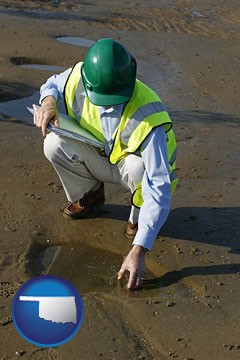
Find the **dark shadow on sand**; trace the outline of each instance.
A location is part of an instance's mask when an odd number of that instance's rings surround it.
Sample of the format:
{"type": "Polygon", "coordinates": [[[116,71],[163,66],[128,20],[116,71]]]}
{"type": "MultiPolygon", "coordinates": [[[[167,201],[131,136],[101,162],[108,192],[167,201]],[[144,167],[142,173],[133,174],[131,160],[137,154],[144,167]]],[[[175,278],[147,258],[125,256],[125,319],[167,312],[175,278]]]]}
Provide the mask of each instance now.
{"type": "MultiPolygon", "coordinates": [[[[185,207],[176,209],[171,212],[167,221],[161,231],[160,236],[177,239],[178,240],[187,240],[199,243],[207,244],[215,246],[221,246],[229,248],[229,253],[240,254],[240,245],[239,241],[240,227],[239,223],[240,215],[240,208],[228,208],[185,207]]],[[[144,286],[148,289],[152,289],[163,286],[169,286],[180,281],[184,278],[191,276],[215,275],[234,274],[240,271],[240,263],[234,263],[232,264],[224,264],[205,266],[187,267],[180,270],[172,271],[166,273],[160,277],[147,280],[144,286]]]]}
{"type": "Polygon", "coordinates": [[[193,123],[207,123],[205,124],[213,123],[227,123],[225,124],[233,123],[239,125],[239,117],[234,116],[229,114],[219,113],[206,112],[201,110],[181,111],[174,111],[169,110],[169,113],[173,121],[175,127],[176,125],[182,122],[193,123]]]}
{"type": "Polygon", "coordinates": [[[89,215],[89,218],[97,218],[110,219],[122,221],[128,221],[128,219],[131,207],[130,206],[113,204],[105,204],[99,208],[95,208],[93,212],[89,215]]]}
{"type": "Polygon", "coordinates": [[[187,277],[194,276],[198,276],[221,275],[229,275],[238,273],[240,270],[240,262],[235,264],[228,264],[207,266],[187,267],[180,270],[171,271],[166,273],[162,276],[155,278],[145,280],[144,284],[144,288],[149,290],[161,287],[165,287],[170,286],[178,282],[187,277]]]}
{"type": "MultiPolygon", "coordinates": [[[[171,211],[169,216],[165,224],[161,230],[159,236],[181,240],[187,240],[195,242],[217,246],[223,246],[229,248],[231,253],[240,254],[240,244],[239,240],[240,228],[240,207],[226,207],[222,208],[210,207],[181,207],[171,211]]],[[[105,218],[123,221],[127,221],[130,210],[130,206],[106,204],[95,209],[89,218],[105,218]]]]}
{"type": "MultiPolygon", "coordinates": [[[[240,207],[234,207],[216,208],[214,207],[184,207],[172,210],[166,223],[159,234],[160,237],[166,237],[170,240],[175,238],[180,243],[181,240],[188,240],[193,242],[206,244],[214,246],[221,246],[229,249],[228,253],[240,254],[240,244],[239,240],[240,228],[240,207]]],[[[224,264],[207,266],[187,267],[180,270],[168,272],[162,276],[157,278],[153,278],[145,281],[144,288],[149,290],[161,287],[166,287],[178,282],[184,278],[191,276],[213,275],[234,274],[240,271],[240,264],[224,264]]],[[[121,220],[127,220],[130,208],[128,206],[108,205],[104,205],[96,214],[101,218],[109,218],[121,220]]]]}
{"type": "Polygon", "coordinates": [[[183,207],[172,210],[166,223],[160,233],[161,236],[165,236],[171,238],[188,240],[201,243],[217,246],[222,246],[230,248],[230,253],[240,254],[240,245],[239,241],[240,227],[240,207],[227,207],[221,208],[209,207],[183,207]]]}

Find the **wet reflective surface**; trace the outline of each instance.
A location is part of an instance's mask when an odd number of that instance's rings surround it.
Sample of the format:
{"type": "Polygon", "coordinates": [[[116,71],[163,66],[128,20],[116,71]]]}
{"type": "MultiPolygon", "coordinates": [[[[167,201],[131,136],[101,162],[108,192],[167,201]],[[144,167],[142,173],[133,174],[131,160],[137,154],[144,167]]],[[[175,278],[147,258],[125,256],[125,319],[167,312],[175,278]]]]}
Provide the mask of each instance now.
{"type": "Polygon", "coordinates": [[[149,271],[147,271],[145,283],[142,290],[130,292],[126,290],[127,279],[127,273],[120,285],[117,279],[117,274],[121,266],[123,259],[121,255],[101,249],[82,246],[76,246],[72,247],[68,246],[54,246],[45,249],[39,253],[36,259],[36,265],[38,273],[43,274],[50,274],[60,276],[66,278],[76,286],[82,294],[93,292],[101,292],[126,295],[127,293],[134,296],[143,297],[156,295],[161,285],[158,283],[155,275],[149,271]]]}
{"type": "Polygon", "coordinates": [[[57,38],[58,41],[71,45],[79,46],[83,47],[87,47],[88,48],[92,46],[95,42],[95,41],[88,39],[76,37],[61,37],[57,38]]]}
{"type": "MultiPolygon", "coordinates": [[[[38,91],[34,93],[31,96],[5,102],[0,102],[0,120],[13,121],[17,119],[19,121],[26,123],[30,125],[33,125],[33,115],[27,110],[27,106],[31,108],[33,104],[39,104],[40,93],[38,91]]],[[[65,107],[63,101],[58,102],[58,108],[61,113],[65,113],[65,107]]]]}
{"type": "Polygon", "coordinates": [[[39,100],[40,94],[39,92],[35,92],[33,95],[20,99],[13,100],[5,102],[0,102],[0,119],[9,121],[12,120],[16,120],[21,121],[30,125],[33,125],[33,117],[31,113],[27,110],[27,107],[31,107],[33,103],[34,104],[38,104],[39,100]]]}
{"type": "Polygon", "coordinates": [[[19,65],[19,67],[28,69],[43,70],[50,71],[54,71],[58,72],[63,71],[63,68],[56,66],[49,65],[35,64],[22,64],[24,65],[19,65]]]}
{"type": "Polygon", "coordinates": [[[54,72],[58,72],[63,71],[63,68],[58,66],[52,65],[54,64],[49,64],[44,60],[38,58],[32,57],[27,57],[24,56],[20,57],[11,57],[10,59],[10,63],[21,68],[31,69],[38,70],[50,71],[54,72]]]}
{"type": "MultiPolygon", "coordinates": [[[[17,95],[13,100],[4,102],[0,102],[0,120],[15,120],[16,118],[21,121],[32,124],[32,115],[28,112],[27,107],[31,107],[33,103],[34,104],[38,104],[40,95],[38,91],[28,97],[24,97],[19,99],[17,95]]],[[[10,63],[19,68],[46,71],[52,72],[53,74],[61,72],[65,70],[61,67],[50,64],[46,64],[43,60],[33,57],[22,56],[20,57],[10,57],[10,63]]],[[[77,37],[60,37],[55,40],[71,45],[79,46],[88,48],[92,46],[95,41],[88,39],[77,37]]],[[[58,105],[60,113],[65,111],[64,107],[61,102],[58,105]]],[[[50,75],[45,78],[52,76],[50,75]]],[[[31,91],[29,88],[29,92],[31,91]]]]}

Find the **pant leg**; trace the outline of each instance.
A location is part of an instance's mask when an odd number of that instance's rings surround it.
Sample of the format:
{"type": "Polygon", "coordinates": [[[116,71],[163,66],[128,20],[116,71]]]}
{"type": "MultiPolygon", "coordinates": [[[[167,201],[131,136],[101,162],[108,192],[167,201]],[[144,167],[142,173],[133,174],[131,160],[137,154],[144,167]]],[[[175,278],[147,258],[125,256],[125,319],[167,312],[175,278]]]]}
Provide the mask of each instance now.
{"type": "MultiPolygon", "coordinates": [[[[73,202],[83,197],[86,192],[97,189],[102,182],[118,183],[129,189],[133,194],[136,185],[142,179],[144,171],[144,165],[141,157],[131,154],[126,157],[119,165],[111,165],[106,157],[102,156],[95,147],[86,144],[79,141],[59,136],[53,133],[49,133],[46,137],[44,143],[44,151],[45,155],[52,164],[62,183],[68,201],[73,202]]],[[[138,222],[139,209],[132,205],[129,220],[134,224],[138,222]]]]}
{"type": "Polygon", "coordinates": [[[53,133],[49,133],[44,140],[44,154],[52,164],[62,183],[68,201],[73,202],[83,197],[85,193],[92,189],[94,190],[98,188],[101,182],[121,183],[121,177],[117,166],[109,163],[108,159],[100,154],[97,148],[79,141],[59,136],[53,133]]]}
{"type": "MultiPolygon", "coordinates": [[[[142,158],[133,154],[130,154],[118,165],[122,181],[130,190],[132,194],[136,188],[136,184],[138,184],[142,180],[145,168],[144,165],[142,158]]],[[[129,217],[129,221],[134,224],[138,223],[138,218],[140,209],[135,207],[136,206],[132,205],[131,210],[129,217]]]]}

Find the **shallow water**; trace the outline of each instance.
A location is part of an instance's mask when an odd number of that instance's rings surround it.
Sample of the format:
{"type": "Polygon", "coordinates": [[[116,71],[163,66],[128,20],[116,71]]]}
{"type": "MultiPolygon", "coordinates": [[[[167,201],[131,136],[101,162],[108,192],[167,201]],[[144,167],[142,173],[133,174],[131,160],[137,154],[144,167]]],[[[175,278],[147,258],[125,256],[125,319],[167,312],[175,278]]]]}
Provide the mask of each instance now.
{"type": "MultiPolygon", "coordinates": [[[[161,92],[164,98],[171,97],[170,93],[172,93],[171,86],[183,86],[185,80],[179,73],[177,66],[171,60],[167,54],[161,51],[155,59],[156,63],[155,65],[149,68],[148,63],[138,59],[138,70],[140,79],[146,80],[151,87],[157,91],[159,90],[159,86],[161,85],[161,92]],[[159,60],[161,63],[161,73],[156,74],[156,70],[159,65],[159,60]],[[156,83],[156,77],[158,80],[156,83]]],[[[0,118],[4,120],[9,119],[9,117],[16,118],[27,123],[32,124],[32,115],[27,111],[26,106],[31,107],[33,103],[38,103],[39,99],[39,91],[25,98],[3,102],[0,103],[0,118]]],[[[17,67],[21,68],[37,70],[51,71],[59,74],[63,69],[58,66],[46,64],[41,64],[39,59],[27,57],[12,57],[9,61],[17,67]]],[[[77,37],[64,36],[66,37],[57,37],[56,40],[69,45],[84,47],[89,48],[96,42],[90,39],[77,37]]],[[[60,102],[58,106],[60,112],[64,112],[65,109],[60,102]]],[[[176,100],[176,95],[174,97],[176,100]]]]}
{"type": "MultiPolygon", "coordinates": [[[[100,292],[116,294],[121,294],[123,295],[129,293],[126,289],[127,275],[125,276],[121,285],[117,282],[117,274],[121,266],[124,256],[101,249],[82,246],[53,246],[45,249],[39,253],[36,259],[36,265],[38,273],[43,274],[48,274],[60,276],[67,279],[75,285],[79,290],[81,294],[84,294],[92,292],[100,292]]],[[[153,280],[157,277],[149,271],[147,271],[145,283],[142,290],[131,292],[133,296],[145,297],[157,295],[161,285],[153,280]]]]}
{"type": "MultiPolygon", "coordinates": [[[[39,104],[40,93],[38,92],[34,92],[31,96],[20,99],[13,100],[5,102],[0,102],[0,120],[6,120],[10,121],[13,120],[17,120],[26,123],[30,125],[33,125],[33,115],[27,110],[27,106],[31,108],[33,104],[39,104]]],[[[58,108],[61,113],[65,113],[65,106],[63,101],[58,102],[58,108]]]]}
{"type": "Polygon", "coordinates": [[[63,68],[56,66],[49,65],[35,64],[25,64],[21,65],[17,65],[21,68],[24,68],[38,70],[54,71],[58,72],[63,71],[63,68]]]}
{"type": "MultiPolygon", "coordinates": [[[[28,112],[27,107],[31,107],[33,103],[34,104],[38,104],[39,99],[40,95],[39,92],[35,92],[33,95],[20,99],[13,100],[5,102],[0,102],[0,118],[3,120],[9,120],[9,118],[16,119],[27,123],[32,125],[32,115],[28,112]]],[[[39,70],[51,71],[57,73],[59,73],[64,70],[61,67],[52,65],[38,63],[37,59],[25,57],[13,57],[9,60],[12,64],[20,68],[39,70]]],[[[89,48],[93,45],[95,41],[88,39],[76,37],[60,37],[55,40],[71,45],[85,47],[89,48]]],[[[65,110],[61,103],[59,103],[58,106],[60,112],[64,112],[65,110]]]]}
{"type": "Polygon", "coordinates": [[[71,45],[85,47],[89,48],[90,47],[95,43],[95,41],[88,39],[76,37],[60,37],[56,39],[63,43],[65,43],[71,45]]]}

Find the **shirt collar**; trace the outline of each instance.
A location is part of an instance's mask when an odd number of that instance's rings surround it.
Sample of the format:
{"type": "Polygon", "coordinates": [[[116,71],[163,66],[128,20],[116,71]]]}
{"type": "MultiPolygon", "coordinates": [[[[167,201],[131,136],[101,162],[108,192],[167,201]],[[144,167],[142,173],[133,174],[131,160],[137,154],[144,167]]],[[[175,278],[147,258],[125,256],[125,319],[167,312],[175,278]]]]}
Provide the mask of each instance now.
{"type": "Polygon", "coordinates": [[[114,111],[116,111],[120,116],[122,113],[123,108],[125,104],[126,103],[121,103],[123,104],[116,105],[109,108],[106,108],[106,106],[100,106],[100,110],[102,114],[104,113],[109,114],[113,112],[114,111]]]}

